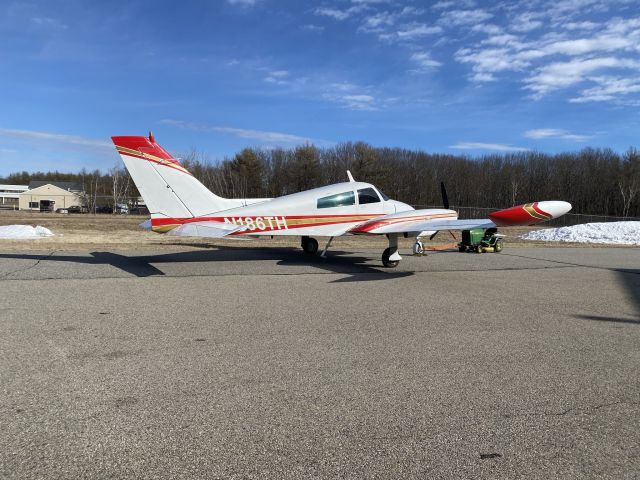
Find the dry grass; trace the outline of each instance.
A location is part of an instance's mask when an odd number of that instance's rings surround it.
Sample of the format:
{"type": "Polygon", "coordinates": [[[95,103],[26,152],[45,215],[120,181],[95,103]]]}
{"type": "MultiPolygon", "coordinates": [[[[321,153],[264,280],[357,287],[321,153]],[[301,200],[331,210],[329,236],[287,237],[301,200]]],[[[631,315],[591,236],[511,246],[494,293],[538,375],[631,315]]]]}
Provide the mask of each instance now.
{"type": "MultiPolygon", "coordinates": [[[[144,221],[147,217],[130,215],[101,215],[40,213],[0,211],[0,225],[22,224],[41,225],[51,230],[56,236],[30,240],[0,240],[0,248],[4,251],[27,250],[46,250],[69,251],[104,249],[115,250],[151,249],[156,250],[188,250],[228,245],[238,245],[239,240],[229,240],[175,237],[163,235],[140,229],[138,225],[144,221]]],[[[375,248],[384,249],[387,243],[383,236],[346,236],[337,238],[332,243],[333,248],[375,248]]],[[[538,227],[501,229],[501,233],[506,235],[505,241],[509,247],[528,246],[590,246],[585,244],[535,242],[519,240],[519,236],[538,227]]],[[[246,243],[247,247],[255,248],[279,246],[299,247],[299,237],[262,237],[246,243]]],[[[428,246],[440,247],[457,243],[448,232],[441,232],[428,246]]],[[[414,239],[401,239],[400,246],[404,249],[411,249],[414,239]]],[[[458,239],[460,232],[454,232],[458,239]]]]}

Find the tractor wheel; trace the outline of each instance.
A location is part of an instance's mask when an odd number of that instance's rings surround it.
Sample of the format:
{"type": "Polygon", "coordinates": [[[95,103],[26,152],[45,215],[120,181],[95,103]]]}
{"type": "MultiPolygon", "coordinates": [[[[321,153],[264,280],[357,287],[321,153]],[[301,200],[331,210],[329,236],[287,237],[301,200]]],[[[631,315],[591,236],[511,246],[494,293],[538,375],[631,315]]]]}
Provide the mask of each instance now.
{"type": "Polygon", "coordinates": [[[461,246],[458,247],[458,251],[461,253],[465,253],[467,250],[466,246],[461,245],[461,246]]]}
{"type": "Polygon", "coordinates": [[[393,261],[389,260],[390,254],[390,249],[389,248],[385,249],[382,255],[382,262],[385,268],[394,268],[398,266],[399,262],[400,261],[393,261]]]}
{"type": "Polygon", "coordinates": [[[479,254],[482,253],[483,253],[483,248],[479,245],[475,247],[475,252],[479,254]]]}
{"type": "Polygon", "coordinates": [[[501,252],[503,249],[503,243],[502,239],[497,239],[494,245],[494,252],[497,253],[501,252]]]}
{"type": "Polygon", "coordinates": [[[318,243],[316,239],[312,238],[308,238],[307,240],[302,243],[302,247],[305,253],[310,254],[315,254],[318,250],[318,243]]]}

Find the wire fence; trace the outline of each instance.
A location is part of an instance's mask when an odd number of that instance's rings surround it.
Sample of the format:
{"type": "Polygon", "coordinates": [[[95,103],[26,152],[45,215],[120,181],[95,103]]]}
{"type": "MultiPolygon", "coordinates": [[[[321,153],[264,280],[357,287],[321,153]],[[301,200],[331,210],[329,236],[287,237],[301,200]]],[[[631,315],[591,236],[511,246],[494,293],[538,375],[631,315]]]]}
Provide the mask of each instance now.
{"type": "MultiPolygon", "coordinates": [[[[97,196],[90,199],[69,193],[69,195],[21,195],[20,203],[0,204],[0,210],[17,210],[34,213],[48,212],[57,213],[85,213],[108,214],[129,214],[148,215],[149,213],[139,197],[127,197],[119,199],[115,204],[112,196],[97,196]]],[[[568,213],[561,217],[544,223],[553,226],[567,226],[586,223],[612,222],[623,221],[640,221],[639,217],[625,217],[572,213],[568,213]]],[[[499,209],[484,207],[466,207],[452,206],[451,208],[459,212],[459,219],[482,218],[487,218],[490,213],[499,209]]],[[[442,205],[415,205],[416,209],[431,208],[442,208],[442,205]]]]}
{"type": "Polygon", "coordinates": [[[85,195],[70,192],[66,194],[46,194],[28,195],[22,194],[16,201],[0,203],[0,210],[17,210],[34,213],[74,213],[117,214],[135,214],[148,215],[148,210],[139,197],[123,197],[114,202],[113,196],[95,196],[89,197],[85,195]]]}

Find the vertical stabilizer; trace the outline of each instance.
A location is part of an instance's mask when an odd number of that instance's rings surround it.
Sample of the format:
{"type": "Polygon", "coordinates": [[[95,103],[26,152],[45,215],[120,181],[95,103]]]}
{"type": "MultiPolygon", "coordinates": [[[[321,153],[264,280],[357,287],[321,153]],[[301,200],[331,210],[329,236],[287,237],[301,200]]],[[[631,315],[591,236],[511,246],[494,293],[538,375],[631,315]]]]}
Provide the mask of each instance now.
{"type": "Polygon", "coordinates": [[[180,162],[155,142],[154,136],[150,132],[149,137],[137,136],[114,136],[112,139],[130,174],[145,202],[153,218],[167,217],[172,218],[186,218],[202,216],[242,205],[242,201],[222,198],[215,195],[185,169],[180,162]]]}

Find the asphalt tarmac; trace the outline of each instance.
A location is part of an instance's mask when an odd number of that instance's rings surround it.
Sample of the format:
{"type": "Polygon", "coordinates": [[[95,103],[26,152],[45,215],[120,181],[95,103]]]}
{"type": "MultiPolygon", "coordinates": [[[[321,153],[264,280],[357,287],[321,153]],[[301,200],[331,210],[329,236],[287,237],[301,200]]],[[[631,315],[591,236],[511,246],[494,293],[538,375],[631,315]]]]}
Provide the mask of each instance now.
{"type": "Polygon", "coordinates": [[[640,478],[640,248],[512,248],[500,254],[437,253],[423,257],[406,256],[396,270],[382,269],[378,251],[332,252],[326,260],[286,248],[253,249],[245,246],[161,254],[150,252],[0,253],[0,479],[94,478],[640,478]]]}

